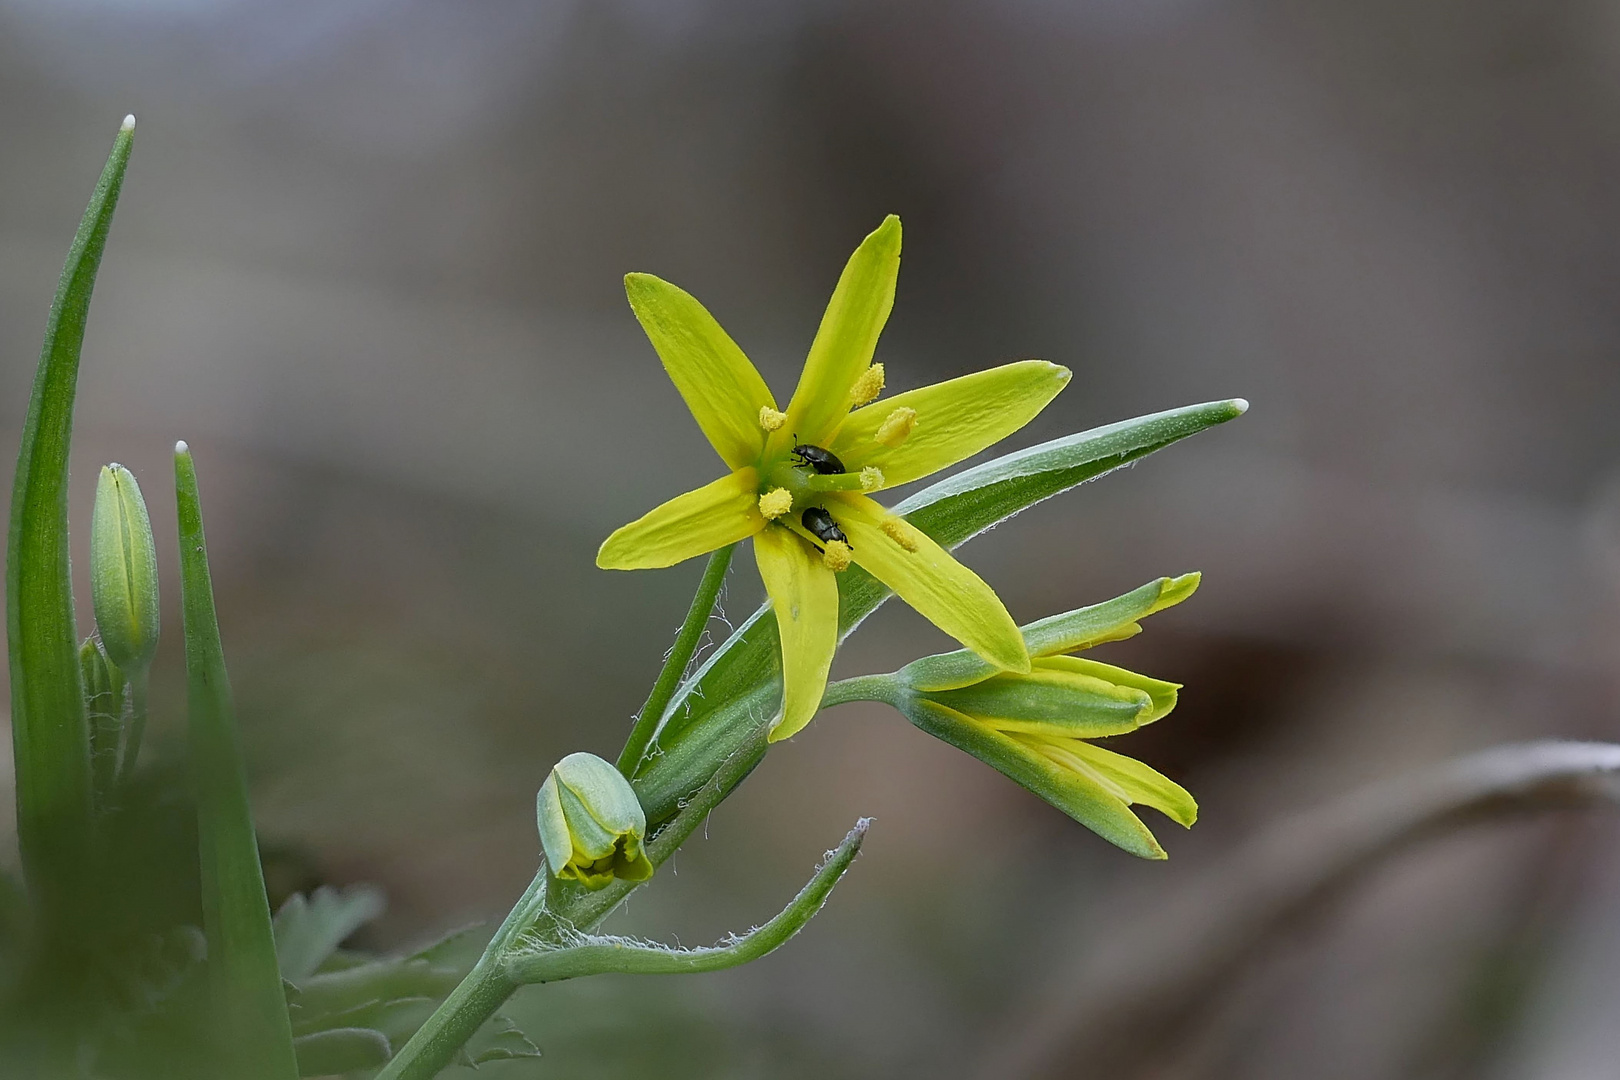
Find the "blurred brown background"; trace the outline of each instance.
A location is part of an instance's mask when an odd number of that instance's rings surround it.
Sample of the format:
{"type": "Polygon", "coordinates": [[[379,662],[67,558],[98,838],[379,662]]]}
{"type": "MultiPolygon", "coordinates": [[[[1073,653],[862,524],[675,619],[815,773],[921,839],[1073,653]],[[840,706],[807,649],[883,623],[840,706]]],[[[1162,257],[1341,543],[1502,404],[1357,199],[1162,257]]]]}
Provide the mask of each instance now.
{"type": "MultiPolygon", "coordinates": [[[[1068,364],[1075,381],[1014,446],[1173,405],[1243,394],[1247,417],[1029,512],[963,551],[1022,621],[1111,596],[1161,574],[1203,569],[1204,590],[1108,658],[1188,685],[1177,714],[1121,745],[1193,788],[1204,819],[1187,835],[1158,819],[1170,864],[1137,863],[978,764],[875,707],[839,709],[781,748],[614,926],[693,944],[765,919],[859,814],[877,817],[865,854],[822,916],[785,950],[742,971],[678,980],[605,979],[527,991],[519,1009],[549,1056],[488,1075],[993,1077],[1043,1036],[1028,1016],[1085,989],[1096,944],[1152,932],[1154,915],[1262,827],[1363,784],[1507,738],[1620,738],[1614,671],[1620,635],[1620,12],[1603,3],[1142,0],[908,2],[9,0],[0,3],[0,440],[10,460],[60,260],[120,117],[140,116],[137,148],[96,297],[82,380],[73,512],[83,542],[96,464],[121,459],[144,479],[155,522],[172,520],[167,451],[182,436],[198,451],[222,614],[275,889],[373,880],[392,904],[365,944],[392,948],[506,909],[536,863],[532,794],[551,762],[570,750],[615,751],[684,609],[698,566],[625,576],[595,570],[594,547],[610,529],[719,469],[622,300],[624,271],[658,272],[701,297],[784,394],[844,257],[888,211],[906,221],[900,297],[879,354],[900,389],[1027,355],[1068,364]]],[[[1269,1077],[1607,1077],[1620,1047],[1620,833],[1597,815],[1542,821],[1446,841],[1401,860],[1224,994],[1162,1075],[1269,1077]]],[[[935,630],[894,604],[844,649],[841,671],[885,670],[944,643],[935,630]]],[[[175,750],[180,651],[172,617],[156,694],[158,752],[175,750]]],[[[726,612],[752,611],[761,589],[747,564],[730,581],[726,612]]],[[[1055,1075],[1088,1076],[1084,1058],[1058,1056],[1055,1075]]]]}

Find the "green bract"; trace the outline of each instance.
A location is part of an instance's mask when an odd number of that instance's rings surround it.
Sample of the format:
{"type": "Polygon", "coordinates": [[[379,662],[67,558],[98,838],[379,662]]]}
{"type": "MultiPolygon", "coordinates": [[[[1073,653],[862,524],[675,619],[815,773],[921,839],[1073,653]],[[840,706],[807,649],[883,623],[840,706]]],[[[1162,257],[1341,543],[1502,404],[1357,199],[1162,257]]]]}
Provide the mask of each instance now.
{"type": "Polygon", "coordinates": [[[156,554],[149,516],[134,474],[118,463],[103,467],[99,476],[91,530],[91,592],[96,621],[107,656],[125,673],[136,674],[149,668],[158,644],[160,619],[156,554]]]}
{"type": "Polygon", "coordinates": [[[558,761],[537,794],[537,817],[541,842],[551,869],[558,878],[579,880],[587,889],[601,889],[617,878],[640,882],[651,877],[655,869],[644,851],[647,819],[628,781],[613,765],[594,755],[578,751],[558,761]]]}

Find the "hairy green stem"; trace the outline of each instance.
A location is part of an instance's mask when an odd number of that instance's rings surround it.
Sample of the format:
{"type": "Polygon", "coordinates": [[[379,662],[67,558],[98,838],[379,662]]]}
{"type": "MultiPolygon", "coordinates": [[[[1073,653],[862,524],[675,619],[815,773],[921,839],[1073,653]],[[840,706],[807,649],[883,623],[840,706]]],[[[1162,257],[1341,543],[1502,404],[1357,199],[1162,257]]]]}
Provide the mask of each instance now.
{"type": "Polygon", "coordinates": [[[144,670],[129,675],[131,713],[119,761],[115,789],[122,793],[130,783],[142,744],[147,718],[148,687],[149,683],[148,672],[144,670]]]}
{"type": "Polygon", "coordinates": [[[710,556],[688,612],[649,696],[639,714],[617,762],[618,769],[628,777],[633,775],[653,737],[667,707],[680,683],[709,619],[728,570],[736,546],[734,542],[715,551],[710,556]]]}
{"type": "MultiPolygon", "coordinates": [[[[594,929],[641,883],[619,880],[595,893],[555,881],[545,864],[503,922],[472,971],[377,1075],[374,1080],[429,1080],[453,1061],[458,1051],[501,1006],[519,985],[507,968],[519,950],[520,941],[554,947],[565,944],[571,936],[594,929]]],[[[657,866],[667,860],[760,761],[766,749],[766,726],[760,726],[683,805],[681,811],[647,844],[647,856],[657,866]]]]}
{"type": "Polygon", "coordinates": [[[373,1080],[430,1080],[453,1061],[457,1053],[519,986],[506,971],[507,956],[517,938],[545,910],[550,873],[543,862],[533,880],[491,939],[474,968],[376,1076],[373,1080]]]}
{"type": "Polygon", "coordinates": [[[718,947],[678,949],[622,939],[590,938],[560,948],[544,947],[520,951],[509,960],[506,970],[513,979],[523,984],[542,983],[602,973],[645,974],[678,974],[717,971],[744,964],[772,952],[797,934],[825,903],[835,885],[857,855],[871,819],[862,818],[787,906],[763,925],[718,947]]]}

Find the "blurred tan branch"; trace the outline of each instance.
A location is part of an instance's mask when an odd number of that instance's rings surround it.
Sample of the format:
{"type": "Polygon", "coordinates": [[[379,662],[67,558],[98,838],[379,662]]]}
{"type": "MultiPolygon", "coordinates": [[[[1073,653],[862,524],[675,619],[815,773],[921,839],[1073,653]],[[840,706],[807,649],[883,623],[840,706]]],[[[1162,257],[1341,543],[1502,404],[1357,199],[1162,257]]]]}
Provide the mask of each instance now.
{"type": "Polygon", "coordinates": [[[1136,933],[1119,936],[1094,958],[1084,983],[1065,980],[1038,998],[1046,1003],[1028,1012],[1025,1021],[992,1046],[977,1074],[985,1078],[1040,1077],[1073,1073],[1064,1067],[1083,1061],[1086,1075],[1122,1077],[1151,1074],[1171,1061],[1213,1002],[1284,931],[1300,926],[1412,844],[1470,825],[1507,816],[1620,802],[1620,744],[1544,741],[1508,745],[1468,755],[1415,775],[1374,785],[1266,832],[1138,925],[1136,933]]]}

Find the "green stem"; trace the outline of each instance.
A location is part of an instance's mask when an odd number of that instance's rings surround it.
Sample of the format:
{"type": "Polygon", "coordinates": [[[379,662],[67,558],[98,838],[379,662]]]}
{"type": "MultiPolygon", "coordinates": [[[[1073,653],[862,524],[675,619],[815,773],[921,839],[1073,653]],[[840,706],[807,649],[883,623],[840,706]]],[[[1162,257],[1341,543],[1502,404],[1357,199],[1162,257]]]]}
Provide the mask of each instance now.
{"type": "MultiPolygon", "coordinates": [[[[534,880],[506,918],[475,967],[373,1080],[430,1080],[453,1061],[457,1052],[496,1011],[519,985],[506,970],[524,933],[533,932],[543,944],[562,945],[570,934],[594,929],[641,883],[619,880],[594,893],[556,883],[543,863],[534,880]]],[[[761,725],[683,805],[681,810],[647,845],[647,855],[656,867],[666,861],[759,762],[766,750],[766,727],[761,725]]]]}
{"type": "Polygon", "coordinates": [[[507,969],[512,979],[525,984],[549,982],[602,973],[648,974],[677,974],[716,971],[744,964],[772,952],[798,933],[824,905],[832,890],[858,853],[871,819],[862,818],[784,910],[764,924],[723,945],[693,949],[676,949],[619,939],[593,938],[561,948],[529,949],[510,958],[507,969]]]}
{"type": "Polygon", "coordinates": [[[131,703],[131,713],[127,733],[119,760],[118,771],[115,787],[120,792],[126,790],[131,780],[142,743],[147,719],[148,671],[141,671],[129,675],[131,703]]]}
{"type": "Polygon", "coordinates": [[[453,1061],[456,1054],[520,985],[507,973],[507,955],[516,939],[545,909],[550,873],[543,862],[537,874],[492,938],[474,968],[376,1076],[373,1080],[430,1080],[453,1061]]]}
{"type": "Polygon", "coordinates": [[[820,708],[825,709],[839,705],[859,701],[873,701],[892,704],[901,688],[892,674],[877,674],[849,678],[831,683],[826,687],[820,708]]]}
{"type": "Polygon", "coordinates": [[[617,761],[617,768],[628,777],[633,775],[654,735],[668,705],[680,683],[709,619],[731,561],[736,545],[731,544],[712,552],[697,591],[675,641],[644,706],[639,713],[626,744],[617,761]]]}

